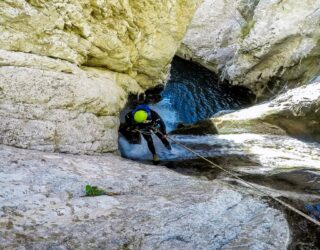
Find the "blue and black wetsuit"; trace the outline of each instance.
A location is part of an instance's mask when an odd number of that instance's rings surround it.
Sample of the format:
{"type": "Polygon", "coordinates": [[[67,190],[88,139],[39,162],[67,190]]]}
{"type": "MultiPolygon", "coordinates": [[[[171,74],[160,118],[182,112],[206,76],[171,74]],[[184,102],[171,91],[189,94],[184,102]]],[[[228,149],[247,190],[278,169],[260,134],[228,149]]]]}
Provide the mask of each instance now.
{"type": "Polygon", "coordinates": [[[134,112],[130,112],[126,114],[125,119],[125,123],[122,125],[122,129],[133,132],[137,131],[142,134],[145,140],[147,141],[148,147],[152,154],[155,155],[156,153],[151,134],[152,130],[159,138],[166,147],[166,148],[171,149],[171,147],[169,141],[165,138],[166,132],[166,127],[163,121],[159,115],[154,111],[150,109],[148,111],[148,117],[147,121],[143,123],[139,123],[135,122],[134,117],[134,112]]]}

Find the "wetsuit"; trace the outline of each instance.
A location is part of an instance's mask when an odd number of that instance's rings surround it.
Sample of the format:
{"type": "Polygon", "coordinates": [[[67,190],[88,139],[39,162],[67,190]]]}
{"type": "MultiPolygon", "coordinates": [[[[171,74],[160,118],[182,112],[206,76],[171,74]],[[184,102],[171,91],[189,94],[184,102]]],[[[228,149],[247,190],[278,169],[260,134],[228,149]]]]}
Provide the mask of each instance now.
{"type": "Polygon", "coordinates": [[[143,136],[146,141],[147,141],[148,147],[152,154],[155,155],[156,151],[153,143],[151,130],[152,131],[159,137],[159,138],[166,147],[167,149],[171,149],[171,147],[169,141],[165,138],[166,132],[166,128],[164,123],[160,116],[154,111],[150,109],[150,114],[146,122],[142,123],[138,123],[134,121],[134,116],[132,112],[127,113],[125,117],[125,124],[123,124],[123,128],[124,127],[126,131],[131,131],[134,133],[135,131],[139,131],[143,136]]]}

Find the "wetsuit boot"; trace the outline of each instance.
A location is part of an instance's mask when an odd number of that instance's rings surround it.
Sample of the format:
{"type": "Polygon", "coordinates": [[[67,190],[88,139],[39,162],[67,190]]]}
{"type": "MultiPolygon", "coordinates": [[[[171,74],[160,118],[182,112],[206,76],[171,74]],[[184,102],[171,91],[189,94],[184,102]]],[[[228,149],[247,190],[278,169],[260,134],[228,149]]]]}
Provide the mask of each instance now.
{"type": "Polygon", "coordinates": [[[155,162],[159,162],[159,158],[157,154],[153,154],[153,161],[155,162]]]}

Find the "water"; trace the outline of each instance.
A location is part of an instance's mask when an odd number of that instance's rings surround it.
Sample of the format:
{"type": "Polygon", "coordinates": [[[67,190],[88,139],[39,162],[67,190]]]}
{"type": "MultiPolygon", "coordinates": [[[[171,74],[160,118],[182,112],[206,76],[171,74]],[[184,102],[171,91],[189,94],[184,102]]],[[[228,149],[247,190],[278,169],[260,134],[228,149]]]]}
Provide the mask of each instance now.
{"type": "MultiPolygon", "coordinates": [[[[202,136],[188,135],[175,135],[171,137],[189,147],[197,152],[229,170],[235,171],[245,180],[280,195],[279,197],[304,212],[306,203],[320,203],[320,161],[317,157],[320,153],[320,144],[303,142],[288,137],[241,134],[239,135],[206,135],[202,136]]],[[[194,123],[200,120],[210,117],[218,112],[225,110],[234,110],[249,105],[252,101],[252,95],[246,90],[242,88],[235,88],[220,84],[214,74],[199,66],[176,58],[173,62],[170,79],[161,95],[161,101],[150,106],[163,118],[169,132],[175,129],[179,123],[194,123]]],[[[162,164],[184,175],[190,175],[209,180],[222,179],[234,185],[240,185],[235,180],[221,171],[213,168],[207,163],[197,158],[193,154],[176,144],[172,144],[172,150],[168,151],[155,136],[154,143],[162,164]]],[[[300,216],[295,214],[270,200],[266,199],[269,204],[285,213],[291,228],[292,242],[288,249],[320,249],[320,229],[310,223],[300,216]]],[[[151,164],[151,155],[144,140],[139,145],[132,145],[120,137],[119,144],[123,156],[151,164]]]]}
{"type": "Polygon", "coordinates": [[[171,74],[170,79],[166,85],[162,95],[163,100],[151,107],[158,112],[162,116],[170,130],[174,129],[180,123],[184,123],[191,124],[210,117],[222,110],[235,110],[248,105],[252,104],[253,96],[249,90],[238,86],[234,87],[229,85],[225,82],[224,83],[220,82],[216,75],[201,66],[195,64],[178,58],[175,58],[172,63],[171,74]]]}
{"type": "MultiPolygon", "coordinates": [[[[249,90],[238,86],[234,87],[229,85],[225,82],[220,82],[216,75],[203,67],[176,57],[172,63],[170,78],[161,94],[161,101],[155,104],[150,104],[150,107],[160,115],[166,124],[167,132],[171,132],[180,124],[192,124],[198,121],[211,117],[218,112],[225,110],[236,110],[251,104],[254,97],[249,90]]],[[[151,160],[151,154],[148,149],[145,141],[143,139],[141,144],[135,145],[129,144],[124,138],[120,137],[119,142],[120,150],[123,156],[127,158],[139,160],[151,160]]],[[[189,158],[189,155],[180,149],[174,147],[171,152],[165,149],[160,141],[157,137],[153,137],[155,146],[158,154],[161,160],[172,160],[184,157],[189,158]]],[[[122,115],[129,111],[128,106],[124,111],[122,115]]]]}

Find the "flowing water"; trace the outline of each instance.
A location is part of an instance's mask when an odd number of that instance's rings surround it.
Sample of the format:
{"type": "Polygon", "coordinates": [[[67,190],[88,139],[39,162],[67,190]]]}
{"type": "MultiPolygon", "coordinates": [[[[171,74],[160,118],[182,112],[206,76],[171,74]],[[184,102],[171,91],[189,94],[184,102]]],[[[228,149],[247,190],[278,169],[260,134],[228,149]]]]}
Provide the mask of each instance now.
{"type": "MultiPolygon", "coordinates": [[[[161,116],[165,123],[167,128],[167,132],[171,132],[180,124],[191,124],[203,119],[208,118],[221,111],[228,111],[239,109],[251,104],[254,97],[248,90],[242,87],[233,87],[225,83],[219,81],[215,74],[202,67],[176,57],[173,62],[170,74],[170,78],[161,94],[161,100],[155,104],[148,105],[161,116]]],[[[123,156],[128,158],[140,160],[148,160],[151,156],[143,139],[142,144],[132,145],[128,143],[125,139],[120,137],[119,145],[123,156]]],[[[154,142],[161,160],[183,159],[189,157],[186,153],[175,147],[172,152],[167,152],[159,140],[155,137],[154,142]]],[[[122,117],[129,111],[130,104],[123,112],[122,117]]]]}
{"type": "MultiPolygon", "coordinates": [[[[319,155],[320,144],[308,144],[293,139],[276,136],[265,136],[250,134],[241,134],[239,135],[208,135],[204,136],[188,135],[173,135],[172,138],[190,147],[198,153],[209,158],[216,163],[228,169],[236,172],[247,181],[281,195],[281,198],[303,211],[307,203],[320,203],[320,181],[319,162],[309,157],[312,152],[319,155]]],[[[219,82],[216,76],[207,70],[195,64],[176,58],[173,62],[170,79],[161,94],[161,101],[149,106],[158,112],[165,122],[168,132],[172,131],[181,123],[194,123],[200,120],[210,117],[218,112],[234,110],[250,105],[254,97],[246,89],[239,87],[231,87],[219,82]]],[[[190,152],[178,145],[172,143],[172,150],[168,151],[155,136],[154,141],[161,164],[180,173],[210,180],[221,179],[239,186],[237,182],[219,170],[213,168],[207,163],[198,159],[190,152]]],[[[290,224],[292,233],[292,242],[289,249],[320,249],[320,229],[298,216],[271,201],[267,200],[273,206],[285,213],[290,224]]],[[[151,155],[144,140],[140,144],[130,145],[124,138],[120,137],[119,144],[121,152],[124,157],[150,163],[151,155]]]]}

